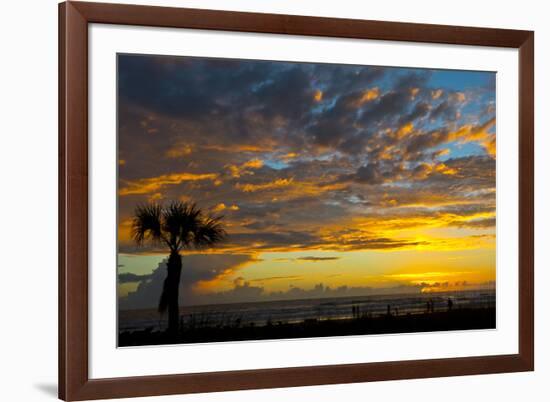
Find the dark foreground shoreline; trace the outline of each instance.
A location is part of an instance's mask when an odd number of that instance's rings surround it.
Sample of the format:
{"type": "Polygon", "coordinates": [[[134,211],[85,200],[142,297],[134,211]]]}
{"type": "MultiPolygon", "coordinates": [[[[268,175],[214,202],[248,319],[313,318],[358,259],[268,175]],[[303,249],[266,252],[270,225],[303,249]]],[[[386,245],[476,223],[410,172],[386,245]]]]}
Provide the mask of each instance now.
{"type": "Polygon", "coordinates": [[[338,336],[407,333],[461,330],[486,329],[496,329],[496,308],[483,308],[471,309],[465,308],[451,311],[418,314],[384,315],[351,319],[315,320],[308,320],[298,323],[276,323],[263,325],[187,328],[182,329],[176,337],[165,332],[153,332],[146,330],[129,332],[125,331],[119,334],[118,347],[172,344],[257,340],[300,338],[308,338],[338,336]]]}

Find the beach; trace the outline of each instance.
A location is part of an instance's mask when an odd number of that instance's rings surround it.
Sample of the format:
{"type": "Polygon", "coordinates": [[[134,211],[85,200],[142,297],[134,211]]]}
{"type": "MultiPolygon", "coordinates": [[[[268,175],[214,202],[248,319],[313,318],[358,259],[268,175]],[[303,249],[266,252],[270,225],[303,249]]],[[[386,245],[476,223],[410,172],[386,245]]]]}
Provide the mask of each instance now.
{"type": "Polygon", "coordinates": [[[495,292],[486,290],[481,292],[451,292],[436,294],[406,295],[384,295],[348,298],[275,301],[271,302],[182,307],[178,334],[167,334],[164,320],[153,310],[122,312],[119,318],[119,347],[176,343],[196,343],[337,336],[404,333],[496,328],[495,292]]]}
{"type": "Polygon", "coordinates": [[[261,326],[251,325],[245,326],[185,328],[175,337],[163,331],[152,332],[147,330],[122,332],[119,337],[119,347],[184,343],[195,343],[276,339],[308,338],[337,336],[387,334],[480,329],[496,329],[496,312],[494,308],[480,308],[478,309],[463,309],[452,311],[416,314],[394,315],[332,320],[318,320],[312,319],[297,323],[271,323],[261,326]]]}

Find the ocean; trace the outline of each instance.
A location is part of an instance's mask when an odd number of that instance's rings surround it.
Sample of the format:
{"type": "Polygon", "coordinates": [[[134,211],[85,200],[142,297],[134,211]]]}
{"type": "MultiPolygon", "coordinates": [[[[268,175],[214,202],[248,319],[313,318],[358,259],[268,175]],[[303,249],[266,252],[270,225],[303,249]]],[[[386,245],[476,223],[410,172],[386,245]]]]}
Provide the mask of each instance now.
{"type": "MultiPolygon", "coordinates": [[[[193,306],[180,306],[180,321],[184,326],[203,327],[245,326],[252,325],[261,326],[270,324],[303,322],[309,320],[327,320],[346,319],[364,316],[374,317],[387,314],[397,315],[425,313],[431,307],[434,312],[447,311],[451,299],[453,309],[474,308],[494,308],[496,303],[495,290],[478,290],[396,295],[374,295],[358,297],[350,297],[271,301],[193,306]]],[[[144,309],[140,310],[119,310],[119,332],[149,329],[153,331],[165,330],[167,326],[167,315],[162,316],[154,309],[144,309]]]]}

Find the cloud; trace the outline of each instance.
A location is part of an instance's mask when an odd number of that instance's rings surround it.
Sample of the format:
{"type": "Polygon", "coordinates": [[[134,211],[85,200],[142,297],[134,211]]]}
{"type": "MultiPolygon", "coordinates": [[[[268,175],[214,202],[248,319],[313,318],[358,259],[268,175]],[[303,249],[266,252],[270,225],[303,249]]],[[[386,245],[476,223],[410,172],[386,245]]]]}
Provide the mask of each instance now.
{"type": "MultiPolygon", "coordinates": [[[[161,56],[120,55],[119,60],[119,159],[126,162],[119,165],[119,242],[121,252],[163,252],[152,248],[136,250],[128,234],[128,225],[136,203],[152,200],[177,200],[196,201],[200,207],[223,213],[230,240],[222,246],[224,252],[248,253],[252,250],[390,250],[423,247],[434,240],[415,235],[399,235],[400,228],[452,227],[459,231],[464,229],[489,232],[495,228],[489,222],[495,216],[473,217],[466,205],[495,212],[496,140],[494,106],[494,85],[476,89],[466,89],[463,72],[382,67],[161,56]],[[449,85],[443,87],[439,75],[444,73],[449,85]],[[358,222],[369,222],[371,230],[367,232],[358,222]],[[352,231],[344,234],[343,225],[352,231]]],[[[487,83],[494,82],[494,74],[487,72],[487,83]]]]}
{"type": "Polygon", "coordinates": [[[418,119],[425,118],[423,117],[427,116],[431,109],[431,103],[424,101],[420,101],[415,104],[413,108],[408,114],[404,114],[401,118],[400,116],[398,123],[402,125],[413,122],[418,119]]]}
{"type": "Polygon", "coordinates": [[[494,282],[472,283],[465,281],[443,281],[414,283],[410,282],[393,282],[384,287],[354,286],[343,285],[334,287],[320,283],[310,288],[304,288],[297,286],[292,286],[288,290],[276,291],[268,291],[262,286],[257,286],[241,278],[241,280],[237,281],[232,289],[197,296],[197,300],[202,301],[207,300],[212,304],[236,303],[266,301],[295,300],[348,297],[357,297],[377,295],[414,294],[429,292],[451,290],[478,289],[483,288],[494,289],[494,282]]]}
{"type": "Polygon", "coordinates": [[[325,261],[339,260],[341,258],[339,257],[319,257],[311,256],[308,256],[304,257],[300,257],[296,258],[297,260],[302,261],[314,262],[325,261]]]}
{"type": "Polygon", "coordinates": [[[410,94],[413,85],[420,84],[426,80],[425,74],[413,73],[398,78],[394,89],[383,93],[379,87],[367,87],[360,90],[356,89],[336,98],[332,106],[328,107],[318,114],[314,115],[307,129],[306,133],[313,143],[324,148],[335,148],[343,152],[351,154],[361,153],[365,148],[367,142],[372,135],[372,130],[384,123],[391,123],[397,120],[398,115],[405,113],[410,105],[410,94]]]}
{"type": "Polygon", "coordinates": [[[429,117],[431,120],[442,119],[449,121],[456,121],[459,117],[458,111],[458,107],[457,103],[449,100],[445,100],[440,103],[430,111],[429,117]]]}
{"type": "Polygon", "coordinates": [[[469,142],[481,140],[486,139],[489,134],[488,130],[495,126],[496,121],[496,117],[492,117],[486,121],[477,125],[468,124],[461,127],[457,131],[449,133],[449,140],[459,140],[463,142],[469,142]]]}
{"type": "MultiPolygon", "coordinates": [[[[254,256],[248,255],[226,254],[195,254],[182,256],[182,267],[180,286],[180,301],[181,305],[197,303],[198,299],[194,288],[200,283],[208,283],[224,275],[230,275],[244,265],[255,260],[254,256]]],[[[136,290],[119,299],[119,305],[121,309],[157,308],[166,274],[166,261],[162,261],[149,275],[129,275],[123,274],[119,275],[119,282],[123,278],[124,283],[134,282],[134,278],[139,284],[136,290]]]]}
{"type": "Polygon", "coordinates": [[[323,98],[323,92],[321,90],[317,89],[316,91],[315,89],[314,98],[315,102],[321,102],[323,98]]]}
{"type": "Polygon", "coordinates": [[[144,281],[150,279],[152,275],[148,274],[143,275],[139,275],[131,273],[122,273],[118,274],[118,283],[120,284],[136,282],[144,281]]]}
{"type": "Polygon", "coordinates": [[[432,90],[431,92],[431,96],[433,100],[437,100],[438,99],[442,96],[443,92],[443,90],[439,88],[440,89],[432,90]]]}
{"type": "Polygon", "coordinates": [[[240,208],[236,205],[235,204],[227,206],[226,205],[225,203],[219,203],[213,208],[211,209],[215,212],[220,212],[228,210],[231,211],[238,211],[239,209],[240,208]]]}
{"type": "Polygon", "coordinates": [[[344,181],[352,180],[360,183],[374,185],[383,183],[389,180],[393,180],[399,177],[403,170],[400,165],[390,164],[386,164],[379,162],[372,162],[358,168],[355,174],[342,175],[339,180],[344,181]]]}
{"type": "Polygon", "coordinates": [[[188,181],[215,180],[218,178],[218,174],[210,173],[201,174],[189,173],[171,173],[155,177],[140,179],[132,181],[125,181],[124,186],[119,191],[119,195],[122,196],[140,194],[148,194],[160,190],[164,187],[170,185],[177,185],[188,181]]]}
{"type": "Polygon", "coordinates": [[[258,184],[245,184],[237,183],[236,187],[241,190],[245,192],[250,192],[263,191],[277,189],[282,187],[286,187],[292,184],[293,178],[280,178],[270,182],[258,184]]]}
{"type": "Polygon", "coordinates": [[[264,282],[281,281],[290,280],[294,281],[302,279],[302,277],[297,275],[293,275],[291,276],[276,276],[272,277],[258,278],[249,280],[249,282],[264,282]]]}
{"type": "Polygon", "coordinates": [[[317,234],[306,231],[285,231],[281,230],[276,232],[271,232],[263,230],[263,231],[251,233],[235,233],[230,236],[223,248],[234,250],[271,250],[269,251],[296,249],[310,249],[318,247],[322,244],[322,240],[317,234]]]}
{"type": "Polygon", "coordinates": [[[361,233],[356,236],[350,235],[348,232],[346,236],[338,236],[338,234],[333,236],[327,237],[326,240],[330,242],[332,240],[334,244],[331,249],[337,249],[342,251],[363,250],[383,250],[407,248],[413,248],[417,246],[427,245],[429,241],[422,241],[402,239],[368,237],[361,231],[357,231],[361,233]]]}
{"type": "Polygon", "coordinates": [[[447,166],[445,163],[433,162],[421,162],[412,167],[407,169],[403,164],[399,164],[378,162],[374,162],[360,167],[354,174],[349,174],[341,176],[338,181],[354,181],[358,183],[373,185],[398,181],[408,181],[413,184],[416,181],[424,181],[434,175],[454,175],[458,174],[458,169],[447,166]]]}
{"type": "MultiPolygon", "coordinates": [[[[288,290],[268,291],[261,284],[268,282],[285,281],[300,281],[303,277],[296,275],[263,277],[247,280],[241,276],[234,277],[231,288],[224,290],[216,290],[212,283],[221,280],[229,279],[243,264],[254,261],[253,257],[229,255],[194,255],[183,257],[182,281],[180,285],[180,306],[267,301],[305,299],[314,299],[330,297],[346,297],[375,295],[408,294],[459,289],[478,289],[483,288],[494,289],[495,281],[477,283],[460,280],[444,280],[438,279],[457,277],[471,272],[443,272],[399,273],[386,275],[387,279],[386,285],[381,287],[340,285],[333,287],[320,283],[310,288],[303,288],[292,284],[288,290]],[[206,285],[201,287],[201,283],[206,285]]],[[[166,266],[164,261],[149,275],[131,277],[126,275],[127,279],[136,279],[140,280],[136,290],[119,299],[120,308],[125,310],[130,309],[156,308],[166,273],[166,266]]]]}
{"type": "Polygon", "coordinates": [[[268,63],[257,63],[252,70],[238,61],[198,58],[127,55],[119,55],[118,60],[118,68],[119,74],[118,87],[119,93],[123,100],[131,101],[156,112],[167,116],[183,118],[194,118],[198,115],[207,117],[211,115],[214,110],[223,108],[224,95],[231,89],[245,88],[264,75],[269,68],[268,63]],[[210,73],[201,74],[206,71],[210,73]]]}
{"type": "Polygon", "coordinates": [[[239,178],[244,175],[248,175],[253,174],[253,170],[262,168],[264,164],[262,160],[258,159],[252,159],[240,165],[228,165],[227,167],[230,173],[233,178],[239,178]]]}
{"type": "Polygon", "coordinates": [[[472,228],[476,229],[481,228],[494,228],[496,224],[496,218],[483,218],[481,219],[475,219],[463,221],[454,221],[448,224],[450,226],[454,226],[462,228],[472,228]]]}
{"type": "Polygon", "coordinates": [[[359,108],[369,102],[376,100],[380,95],[380,91],[378,87],[366,89],[355,94],[353,96],[348,102],[349,106],[355,108],[359,108]]]}
{"type": "Polygon", "coordinates": [[[171,148],[166,152],[166,156],[169,158],[179,158],[184,157],[189,155],[193,152],[193,148],[191,145],[187,144],[180,144],[176,147],[171,148]]]}

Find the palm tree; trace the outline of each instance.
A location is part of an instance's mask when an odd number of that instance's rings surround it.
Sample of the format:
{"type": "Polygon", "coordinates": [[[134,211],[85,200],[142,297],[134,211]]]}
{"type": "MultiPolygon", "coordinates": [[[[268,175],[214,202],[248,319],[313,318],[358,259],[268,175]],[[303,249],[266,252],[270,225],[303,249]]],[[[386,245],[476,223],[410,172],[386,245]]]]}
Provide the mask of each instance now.
{"type": "Polygon", "coordinates": [[[167,273],[159,303],[158,310],[162,313],[168,309],[168,333],[177,334],[179,325],[179,287],[182,264],[180,252],[184,249],[199,249],[211,246],[223,240],[226,234],[221,222],[223,216],[212,216],[206,215],[193,203],[178,202],[176,201],[165,207],[160,204],[152,203],[137,206],[135,210],[132,227],[134,240],[140,247],[146,240],[155,245],[168,246],[170,253],[167,266],[167,273]]]}

